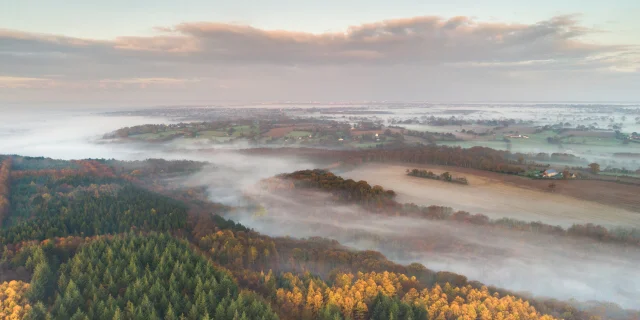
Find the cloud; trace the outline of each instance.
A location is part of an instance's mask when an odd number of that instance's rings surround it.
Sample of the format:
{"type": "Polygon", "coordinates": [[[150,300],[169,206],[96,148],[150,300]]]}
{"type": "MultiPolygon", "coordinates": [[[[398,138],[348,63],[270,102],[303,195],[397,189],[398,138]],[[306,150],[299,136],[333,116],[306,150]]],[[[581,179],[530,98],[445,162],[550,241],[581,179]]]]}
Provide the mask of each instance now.
{"type": "Polygon", "coordinates": [[[1,54],[18,56],[41,55],[59,56],[66,55],[84,56],[98,61],[116,57],[122,59],[138,57],[152,58],[156,61],[181,61],[208,63],[213,62],[230,63],[235,62],[281,64],[335,64],[352,63],[393,64],[467,62],[512,62],[557,59],[582,59],[603,53],[626,52],[633,50],[631,46],[590,44],[579,39],[583,36],[600,31],[583,27],[573,16],[561,16],[534,24],[513,24],[490,22],[481,22],[468,17],[456,17],[448,19],[433,16],[390,20],[350,27],[344,32],[338,32],[317,34],[276,30],[264,30],[244,25],[204,22],[184,23],[171,27],[156,28],[161,34],[145,37],[119,37],[111,41],[101,41],[0,30],[0,43],[3,49],[1,54]]]}
{"type": "Polygon", "coordinates": [[[200,51],[196,40],[192,38],[181,36],[158,36],[154,37],[120,37],[115,40],[114,45],[115,49],[139,51],[157,52],[173,54],[178,53],[191,53],[200,51]]]}
{"type": "Polygon", "coordinates": [[[183,41],[193,48],[200,48],[193,55],[212,61],[221,60],[232,62],[257,62],[283,64],[303,63],[314,64],[341,64],[345,63],[374,64],[408,64],[421,63],[434,64],[446,62],[507,62],[554,59],[580,59],[604,53],[631,50],[631,47],[589,44],[579,38],[599,31],[582,27],[573,16],[560,16],[531,25],[481,22],[467,17],[456,17],[448,19],[432,16],[390,20],[350,27],[344,32],[316,34],[285,31],[271,31],[245,26],[215,23],[185,23],[163,30],[176,37],[181,36],[195,41],[183,41]]]}
{"type": "Polygon", "coordinates": [[[144,88],[153,87],[168,88],[183,87],[188,84],[202,81],[202,79],[157,78],[135,78],[113,79],[106,79],[83,81],[68,81],[51,78],[8,77],[4,76],[0,76],[0,88],[19,89],[33,89],[56,88],[94,89],[117,88],[121,89],[125,87],[132,87],[144,88]]]}
{"type": "Polygon", "coordinates": [[[0,76],[0,88],[7,88],[11,89],[22,88],[30,87],[35,85],[40,86],[49,81],[51,79],[41,78],[18,77],[4,76],[0,76]]]}
{"type": "MultiPolygon", "coordinates": [[[[445,79],[460,84],[476,85],[466,78],[482,78],[482,83],[500,85],[513,80],[513,75],[523,75],[523,79],[532,78],[525,73],[548,73],[549,78],[567,77],[568,73],[593,72],[594,77],[600,74],[637,74],[639,69],[638,48],[632,45],[605,45],[586,41],[589,36],[604,32],[581,25],[577,16],[559,16],[532,24],[489,22],[463,16],[448,18],[433,16],[411,17],[352,26],[341,32],[312,33],[278,30],[265,30],[245,25],[204,22],[187,22],[172,26],[158,26],[154,36],[123,36],[110,40],[80,39],[56,35],[38,34],[0,29],[0,70],[8,77],[41,79],[45,73],[61,76],[47,83],[58,88],[122,88],[139,89],[151,86],[195,90],[202,97],[206,96],[206,87],[219,88],[231,86],[239,91],[225,90],[226,94],[248,96],[242,90],[250,90],[257,99],[272,99],[282,92],[308,92],[308,99],[354,99],[356,95],[332,96],[325,93],[344,91],[345,86],[362,93],[375,91],[382,94],[381,88],[363,87],[376,82],[368,77],[382,77],[422,83],[437,83],[445,79]],[[314,91],[302,86],[316,84],[314,91]]],[[[385,90],[394,90],[399,97],[417,95],[418,87],[408,94],[394,83],[378,84],[385,90]]],[[[20,88],[42,88],[36,82],[21,81],[20,88]]],[[[292,97],[280,96],[284,100],[292,97]]]]}
{"type": "Polygon", "coordinates": [[[98,86],[102,88],[113,87],[121,88],[125,86],[133,85],[142,88],[146,88],[150,86],[165,87],[178,87],[183,86],[189,83],[196,82],[200,82],[202,79],[189,79],[167,78],[130,78],[128,79],[104,79],[97,81],[98,86]]]}

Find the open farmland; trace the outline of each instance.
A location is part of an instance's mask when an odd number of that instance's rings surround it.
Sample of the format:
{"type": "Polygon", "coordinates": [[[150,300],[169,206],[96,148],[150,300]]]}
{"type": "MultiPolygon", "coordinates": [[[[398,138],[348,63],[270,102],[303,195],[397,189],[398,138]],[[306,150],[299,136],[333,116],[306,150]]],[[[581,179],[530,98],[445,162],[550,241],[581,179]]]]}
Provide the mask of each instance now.
{"type": "Polygon", "coordinates": [[[611,226],[629,226],[640,227],[640,200],[637,195],[640,194],[640,187],[601,181],[558,181],[557,191],[553,193],[546,191],[549,181],[541,180],[531,180],[524,178],[474,170],[465,170],[436,166],[424,166],[409,164],[367,164],[340,175],[357,180],[366,180],[373,184],[378,184],[398,192],[398,202],[411,202],[421,205],[435,205],[446,206],[474,213],[482,213],[493,218],[506,217],[531,221],[539,221],[556,225],[569,226],[574,223],[593,223],[611,226]],[[430,170],[438,174],[447,171],[458,177],[466,177],[469,181],[469,186],[444,183],[438,181],[407,176],[405,172],[406,168],[418,168],[430,170]]]}

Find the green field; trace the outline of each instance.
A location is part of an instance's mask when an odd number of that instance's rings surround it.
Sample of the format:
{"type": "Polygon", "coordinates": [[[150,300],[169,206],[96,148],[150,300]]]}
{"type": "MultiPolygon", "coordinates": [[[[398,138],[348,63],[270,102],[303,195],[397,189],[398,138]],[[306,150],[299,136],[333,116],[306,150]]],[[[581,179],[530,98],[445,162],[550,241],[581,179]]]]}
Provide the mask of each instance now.
{"type": "Polygon", "coordinates": [[[217,131],[210,130],[206,131],[201,131],[197,133],[197,137],[200,138],[207,138],[224,137],[228,137],[228,136],[227,132],[221,131],[217,131]]]}
{"type": "Polygon", "coordinates": [[[545,131],[540,133],[526,134],[529,138],[508,138],[507,135],[502,135],[511,141],[512,145],[533,146],[537,146],[541,144],[549,144],[546,138],[558,136],[555,132],[551,131],[545,131]]]}
{"type": "Polygon", "coordinates": [[[251,126],[247,125],[239,125],[237,126],[233,126],[234,131],[233,133],[233,137],[238,137],[242,135],[248,135],[252,133],[257,135],[260,131],[258,126],[257,126],[252,130],[251,126]]]}
{"type": "Polygon", "coordinates": [[[133,135],[129,136],[129,138],[143,140],[155,140],[160,139],[178,134],[180,134],[180,132],[176,130],[169,130],[171,131],[167,131],[155,133],[149,133],[133,135]]]}

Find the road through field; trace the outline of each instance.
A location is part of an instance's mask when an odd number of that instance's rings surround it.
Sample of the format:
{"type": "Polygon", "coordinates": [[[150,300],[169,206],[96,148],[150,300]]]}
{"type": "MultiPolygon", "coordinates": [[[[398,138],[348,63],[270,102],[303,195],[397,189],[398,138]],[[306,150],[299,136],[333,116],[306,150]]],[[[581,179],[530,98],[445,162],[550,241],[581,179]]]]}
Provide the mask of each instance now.
{"type": "Polygon", "coordinates": [[[343,177],[357,180],[365,180],[373,185],[377,184],[397,192],[397,201],[404,203],[414,203],[420,205],[434,205],[447,206],[472,213],[481,213],[493,218],[506,217],[529,221],[537,221],[567,227],[574,223],[592,223],[610,226],[640,227],[640,213],[606,204],[524,187],[520,187],[500,180],[501,175],[497,174],[493,177],[453,171],[443,167],[405,164],[365,164],[347,172],[341,173],[343,177]],[[447,170],[455,176],[468,178],[470,184],[466,186],[434,180],[407,176],[405,170],[414,168],[427,169],[439,174],[447,170]]]}

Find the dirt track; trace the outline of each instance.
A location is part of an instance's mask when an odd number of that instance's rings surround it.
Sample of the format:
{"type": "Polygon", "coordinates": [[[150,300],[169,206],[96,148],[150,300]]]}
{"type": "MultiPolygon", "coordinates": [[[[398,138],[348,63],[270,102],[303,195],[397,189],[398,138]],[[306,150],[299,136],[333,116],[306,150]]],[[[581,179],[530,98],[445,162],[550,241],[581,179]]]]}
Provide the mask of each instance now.
{"type": "Polygon", "coordinates": [[[400,202],[411,202],[422,205],[439,205],[448,206],[473,213],[482,213],[493,218],[508,217],[524,220],[537,221],[565,226],[569,226],[574,223],[585,223],[589,222],[610,226],[629,226],[640,227],[640,187],[601,181],[557,181],[557,189],[554,193],[548,192],[549,181],[535,180],[483,171],[454,167],[432,166],[405,164],[367,164],[340,175],[357,180],[365,180],[372,184],[377,184],[396,191],[400,202]],[[437,173],[448,171],[455,176],[464,176],[470,181],[468,186],[421,178],[406,176],[405,169],[418,168],[427,169],[437,173]]]}

